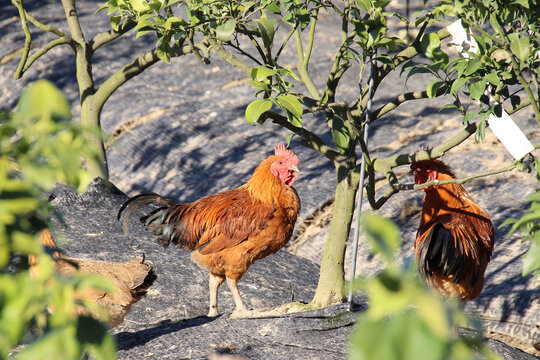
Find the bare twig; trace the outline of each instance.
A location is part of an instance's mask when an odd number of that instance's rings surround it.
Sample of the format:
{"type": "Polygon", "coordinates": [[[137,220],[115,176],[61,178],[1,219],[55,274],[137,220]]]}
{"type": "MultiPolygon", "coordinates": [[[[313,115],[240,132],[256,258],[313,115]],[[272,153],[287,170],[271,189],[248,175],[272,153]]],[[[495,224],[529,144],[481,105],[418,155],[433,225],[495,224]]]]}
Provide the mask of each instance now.
{"type": "MultiPolygon", "coordinates": [[[[427,91],[416,91],[402,94],[396,97],[391,101],[382,106],[378,109],[374,111],[372,117],[372,121],[377,119],[381,117],[387,113],[393,110],[405,102],[411,100],[425,99],[428,98],[427,91]]],[[[447,90],[447,86],[442,86],[436,91],[435,96],[442,96],[447,90]]]]}
{"type": "Polygon", "coordinates": [[[32,44],[31,35],[28,26],[26,14],[25,10],[23,9],[21,1],[16,1],[12,0],[12,3],[17,7],[21,21],[21,25],[23,29],[25,36],[25,42],[21,58],[21,60],[17,69],[14,76],[17,80],[22,76],[24,67],[27,60],[30,49],[32,44]]]}
{"type": "Polygon", "coordinates": [[[63,37],[54,40],[48,43],[39,49],[29,57],[25,64],[23,70],[22,68],[21,76],[31,67],[34,62],[53,48],[60,45],[66,44],[70,44],[71,40],[70,38],[63,37]]]}
{"type": "Polygon", "coordinates": [[[318,152],[330,160],[334,165],[344,159],[344,156],[326,144],[319,136],[303,127],[297,127],[291,124],[286,117],[271,111],[267,111],[261,115],[261,119],[271,119],[275,123],[286,128],[299,136],[305,140],[304,145],[318,152]]]}
{"type": "Polygon", "coordinates": [[[133,29],[137,23],[133,20],[130,19],[120,24],[118,31],[111,29],[96,35],[91,41],[92,45],[92,51],[96,50],[102,46],[107,44],[126,33],[133,29]]]}
{"type": "Polygon", "coordinates": [[[471,123],[464,129],[443,143],[430,150],[422,150],[415,153],[407,154],[402,154],[383,159],[373,159],[371,163],[373,170],[368,168],[368,175],[372,177],[369,182],[370,185],[367,192],[370,205],[375,209],[379,208],[392,196],[402,190],[401,186],[398,179],[393,170],[394,167],[409,164],[413,162],[441,157],[444,153],[460,144],[476,132],[477,124],[471,123]],[[390,187],[379,200],[375,200],[375,192],[373,182],[374,174],[369,171],[376,171],[385,175],[390,187]]]}
{"type": "Polygon", "coordinates": [[[449,184],[462,184],[474,179],[485,177],[493,175],[510,171],[516,168],[518,162],[514,161],[509,165],[505,167],[490,171],[469,176],[464,178],[456,179],[451,179],[439,181],[440,180],[433,180],[426,182],[422,184],[401,184],[397,185],[397,190],[418,190],[425,189],[432,186],[437,186],[449,184]]]}

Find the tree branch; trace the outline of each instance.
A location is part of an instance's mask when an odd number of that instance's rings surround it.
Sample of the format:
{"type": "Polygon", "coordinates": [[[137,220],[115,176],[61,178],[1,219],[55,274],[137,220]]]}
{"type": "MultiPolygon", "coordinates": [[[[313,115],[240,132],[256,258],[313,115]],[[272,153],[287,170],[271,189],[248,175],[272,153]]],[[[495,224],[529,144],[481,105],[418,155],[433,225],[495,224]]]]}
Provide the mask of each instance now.
{"type": "Polygon", "coordinates": [[[16,71],[14,75],[15,79],[20,79],[24,71],[24,69],[32,43],[31,34],[29,30],[27,20],[26,13],[24,9],[20,0],[16,1],[12,0],[12,3],[17,7],[19,14],[23,31],[25,35],[25,41],[23,50],[20,62],[16,71]]]}
{"type": "MultiPolygon", "coordinates": [[[[415,57],[422,51],[421,46],[421,39],[424,35],[425,30],[428,24],[426,20],[413,42],[406,48],[401,51],[393,57],[393,66],[387,64],[383,64],[379,67],[378,67],[374,77],[373,92],[376,92],[377,87],[391,71],[396,67],[402,64],[402,63],[415,57]]],[[[366,107],[368,99],[368,87],[366,83],[363,89],[358,103],[354,105],[353,116],[357,117],[362,115],[363,111],[366,107]]],[[[450,35],[446,28],[443,28],[436,32],[440,39],[444,39],[450,35]]]]}
{"type": "Polygon", "coordinates": [[[29,13],[25,11],[21,0],[11,0],[12,4],[16,6],[19,11],[20,16],[22,21],[23,15],[21,11],[24,13],[24,17],[34,25],[40,29],[44,31],[53,33],[59,37],[69,37],[64,32],[57,28],[50,25],[46,25],[42,23],[29,13]]]}
{"type": "Polygon", "coordinates": [[[210,37],[206,37],[211,47],[221,58],[240,70],[249,75],[251,75],[251,69],[252,69],[249,65],[238,58],[233,54],[229,52],[225,49],[221,43],[210,37]]]}
{"type": "Polygon", "coordinates": [[[118,31],[111,29],[96,35],[90,42],[92,46],[91,48],[93,52],[104,45],[109,43],[119,37],[133,29],[137,24],[134,20],[128,20],[120,24],[118,31]]]}
{"type": "MultiPolygon", "coordinates": [[[[387,113],[393,110],[405,102],[411,100],[415,100],[424,99],[428,98],[427,91],[416,91],[402,94],[396,97],[391,101],[382,106],[378,109],[373,112],[371,122],[381,117],[387,113]]],[[[436,97],[443,95],[447,90],[447,86],[443,86],[439,88],[435,94],[436,97]]]]}
{"type": "Polygon", "coordinates": [[[63,37],[54,40],[48,43],[39,49],[29,57],[20,73],[16,73],[16,79],[19,79],[32,65],[36,60],[45,54],[50,50],[55,47],[64,44],[70,44],[72,39],[63,37]]]}
{"type": "Polygon", "coordinates": [[[271,111],[267,111],[261,115],[261,120],[270,119],[275,123],[286,128],[300,137],[305,140],[304,146],[308,147],[318,152],[330,160],[334,165],[343,160],[344,156],[326,144],[320,137],[303,127],[297,127],[291,124],[286,117],[271,111]]]}
{"type": "MultiPolygon", "coordinates": [[[[157,49],[153,49],[139,56],[134,60],[119,70],[105,81],[96,92],[94,97],[94,101],[96,108],[101,109],[109,97],[122,85],[130,79],[138,75],[151,66],[160,61],[159,57],[157,55],[157,49]]],[[[177,57],[192,52],[193,48],[189,45],[182,46],[176,46],[171,49],[171,56],[177,57]]],[[[180,44],[184,42],[182,40],[180,44]]]]}
{"type": "Polygon", "coordinates": [[[26,12],[20,0],[12,0],[12,4],[16,6],[18,10],[22,28],[25,35],[25,42],[20,62],[18,67],[14,75],[15,79],[20,79],[27,70],[38,58],[56,46],[63,44],[68,44],[71,42],[71,38],[55,27],[43,24],[36,19],[30,14],[26,12]],[[30,57],[28,57],[32,44],[31,34],[28,25],[28,20],[38,28],[44,31],[53,33],[60,37],[60,39],[53,40],[44,46],[30,57]]]}
{"type": "Polygon", "coordinates": [[[85,38],[84,40],[84,35],[82,31],[79,19],[75,5],[75,0],[61,0],[63,6],[65,11],[66,18],[71,35],[74,40],[81,45],[84,44],[85,38]]]}
{"type": "Polygon", "coordinates": [[[327,83],[325,93],[328,102],[332,103],[335,101],[335,97],[336,89],[342,76],[351,65],[349,61],[343,57],[348,48],[347,45],[348,41],[352,39],[356,35],[352,35],[346,38],[342,43],[335,57],[333,65],[329,75],[327,79],[327,83]]]}
{"type": "Polygon", "coordinates": [[[409,164],[417,161],[433,159],[440,157],[446,152],[460,144],[476,132],[477,124],[471,123],[464,129],[443,143],[430,150],[423,150],[409,154],[402,154],[387,158],[381,159],[373,159],[372,164],[373,170],[384,174],[388,181],[390,187],[380,199],[375,202],[375,191],[374,187],[367,192],[370,205],[375,209],[379,208],[392,196],[402,190],[397,177],[393,171],[393,167],[409,164]]]}
{"type": "MultiPolygon", "coordinates": [[[[298,58],[298,64],[297,68],[300,76],[306,87],[313,98],[320,101],[321,97],[319,91],[308,73],[308,69],[309,57],[304,53],[302,41],[299,28],[297,28],[294,34],[296,42],[298,58]]],[[[309,35],[310,37],[308,44],[312,44],[315,30],[315,25],[316,19],[312,17],[312,24],[309,35]]],[[[307,55],[311,55],[311,50],[308,45],[307,55]]]]}
{"type": "Polygon", "coordinates": [[[518,161],[513,161],[512,164],[505,167],[490,171],[469,176],[464,178],[458,179],[451,179],[439,181],[440,180],[431,180],[422,184],[399,184],[397,187],[398,190],[418,190],[425,189],[432,186],[436,186],[448,184],[462,184],[474,179],[485,177],[501,173],[510,171],[516,168],[518,161]]]}

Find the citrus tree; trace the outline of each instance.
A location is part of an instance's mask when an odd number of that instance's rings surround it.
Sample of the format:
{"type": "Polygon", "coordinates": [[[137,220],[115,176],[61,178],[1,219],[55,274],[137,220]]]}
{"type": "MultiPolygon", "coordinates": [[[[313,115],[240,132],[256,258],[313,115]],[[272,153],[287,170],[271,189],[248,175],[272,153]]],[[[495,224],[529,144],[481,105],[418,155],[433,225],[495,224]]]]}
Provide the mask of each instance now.
{"type": "MultiPolygon", "coordinates": [[[[78,15],[75,0],[62,0],[68,31],[66,32],[50,24],[44,24],[38,18],[25,9],[22,0],[11,0],[12,4],[18,9],[22,29],[25,35],[25,41],[19,65],[14,75],[16,79],[21,78],[32,66],[37,61],[58,46],[67,46],[72,49],[75,60],[76,74],[81,106],[81,122],[83,126],[101,128],[101,112],[106,102],[115,91],[130,79],[138,75],[156,63],[163,60],[168,62],[170,58],[184,55],[193,52],[199,55],[199,49],[204,53],[207,49],[204,44],[191,41],[187,34],[175,38],[175,45],[167,47],[166,53],[161,47],[147,51],[137,55],[129,62],[115,71],[112,75],[99,84],[95,82],[94,57],[102,48],[111,43],[121,41],[123,35],[134,29],[139,29],[138,17],[121,22],[119,16],[111,16],[111,28],[90,38],[86,38],[78,15]],[[55,38],[41,47],[35,47],[30,29],[32,25],[40,30],[53,34],[55,38]]],[[[87,168],[92,178],[100,177],[108,181],[109,171],[104,142],[105,134],[99,132],[86,134],[88,142],[94,147],[98,157],[88,161],[87,168]]],[[[129,9],[136,11],[144,9],[137,5],[144,2],[134,2],[133,6],[129,5],[129,9]]],[[[159,3],[164,11],[168,11],[169,5],[159,3]]],[[[166,28],[171,26],[170,21],[163,31],[167,32],[166,28]]],[[[119,3],[120,9],[124,5],[119,3]]]]}
{"type": "MultiPolygon", "coordinates": [[[[301,138],[301,143],[326,157],[335,168],[337,181],[333,215],[321,265],[319,284],[310,306],[319,307],[342,302],[345,246],[350,231],[362,166],[366,169],[366,194],[372,207],[377,210],[393,195],[400,191],[416,189],[432,185],[401,184],[394,171],[396,167],[420,160],[439,157],[473,135],[482,142],[489,114],[500,115],[503,106],[510,115],[526,107],[531,107],[540,122],[537,101],[537,63],[535,59],[538,42],[537,17],[526,2],[468,1],[441,1],[417,16],[410,28],[416,30],[414,38],[407,41],[391,35],[388,28],[389,18],[396,17],[407,24],[409,20],[388,9],[389,1],[371,1],[365,0],[338,2],[316,0],[210,1],[112,0],[103,5],[111,15],[111,24],[119,26],[136,20],[138,34],[155,33],[158,38],[157,52],[167,59],[171,48],[180,45],[182,39],[204,39],[205,44],[220,57],[250,76],[256,98],[246,107],[246,120],[253,124],[271,121],[301,138]],[[381,121],[404,102],[445,96],[451,101],[445,108],[456,108],[463,113],[463,130],[431,149],[384,158],[374,158],[365,139],[369,122],[381,121]],[[324,86],[316,86],[310,68],[310,59],[317,40],[317,24],[321,12],[336,14],[341,19],[334,30],[341,34],[341,44],[337,49],[324,86]],[[405,72],[407,78],[419,73],[431,73],[435,79],[425,85],[425,90],[398,94],[366,115],[371,98],[376,97],[379,85],[394,71],[405,72]],[[479,52],[451,58],[441,46],[441,40],[449,38],[450,34],[444,24],[462,17],[465,25],[470,27],[479,44],[479,52]],[[359,74],[355,99],[347,101],[340,96],[344,80],[353,67],[359,74]],[[283,50],[288,46],[295,48],[298,56],[293,66],[283,64],[283,50]],[[388,182],[388,189],[377,196],[374,185],[376,172],[385,176],[388,182]],[[324,121],[327,130],[317,131],[303,120],[313,114],[315,121],[324,121]],[[474,104],[488,96],[488,91],[495,100],[475,108],[474,104]],[[488,33],[482,25],[490,23],[493,27],[488,33]],[[324,141],[326,132],[331,132],[331,141],[324,141]],[[420,54],[428,61],[416,61],[420,54]]],[[[515,161],[500,169],[452,181],[462,183],[471,179],[511,170],[524,165],[515,161]]]]}

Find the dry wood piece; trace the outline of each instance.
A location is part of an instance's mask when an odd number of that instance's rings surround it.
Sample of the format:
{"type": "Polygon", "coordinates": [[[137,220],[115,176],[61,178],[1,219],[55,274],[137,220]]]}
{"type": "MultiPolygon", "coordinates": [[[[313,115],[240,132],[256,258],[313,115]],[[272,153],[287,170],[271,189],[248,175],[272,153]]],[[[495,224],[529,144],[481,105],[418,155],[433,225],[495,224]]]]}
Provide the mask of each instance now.
{"type": "MultiPolygon", "coordinates": [[[[150,265],[144,263],[144,256],[125,262],[111,262],[69,257],[63,255],[59,252],[51,233],[47,228],[40,232],[40,238],[43,245],[56,262],[56,270],[67,277],[77,273],[101,275],[114,287],[115,291],[109,292],[97,289],[90,289],[76,294],[77,300],[93,300],[107,311],[107,316],[96,310],[77,305],[75,309],[76,314],[88,314],[99,320],[107,321],[111,328],[121,323],[132,305],[143,297],[155,278],[150,265]]],[[[30,272],[32,276],[37,276],[39,272],[39,265],[36,256],[31,255],[29,258],[30,272]]]]}

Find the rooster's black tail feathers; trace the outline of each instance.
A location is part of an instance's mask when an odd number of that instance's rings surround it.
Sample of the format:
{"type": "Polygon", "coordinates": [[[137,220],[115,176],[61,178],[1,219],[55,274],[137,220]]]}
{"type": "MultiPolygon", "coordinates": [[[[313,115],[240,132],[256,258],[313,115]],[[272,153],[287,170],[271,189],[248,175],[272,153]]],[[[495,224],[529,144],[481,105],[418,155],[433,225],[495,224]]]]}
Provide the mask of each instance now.
{"type": "Polygon", "coordinates": [[[165,198],[157,194],[153,193],[146,194],[141,194],[133,197],[126,201],[121,207],[116,218],[120,220],[122,214],[125,209],[125,214],[123,222],[123,232],[127,235],[129,231],[130,220],[134,213],[143,207],[150,204],[154,204],[163,206],[168,207],[175,204],[171,199],[165,198]]]}

